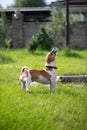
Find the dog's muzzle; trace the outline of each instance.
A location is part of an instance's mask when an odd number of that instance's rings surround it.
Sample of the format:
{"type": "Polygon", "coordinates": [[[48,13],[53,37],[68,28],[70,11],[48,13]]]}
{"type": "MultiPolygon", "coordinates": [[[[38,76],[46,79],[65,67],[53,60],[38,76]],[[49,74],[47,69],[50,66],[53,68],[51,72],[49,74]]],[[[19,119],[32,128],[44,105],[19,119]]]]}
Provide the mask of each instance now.
{"type": "Polygon", "coordinates": [[[27,77],[20,76],[20,81],[22,82],[26,82],[27,78],[27,77]]]}
{"type": "Polygon", "coordinates": [[[54,47],[51,52],[54,52],[55,56],[58,50],[56,47],[54,47]]]}

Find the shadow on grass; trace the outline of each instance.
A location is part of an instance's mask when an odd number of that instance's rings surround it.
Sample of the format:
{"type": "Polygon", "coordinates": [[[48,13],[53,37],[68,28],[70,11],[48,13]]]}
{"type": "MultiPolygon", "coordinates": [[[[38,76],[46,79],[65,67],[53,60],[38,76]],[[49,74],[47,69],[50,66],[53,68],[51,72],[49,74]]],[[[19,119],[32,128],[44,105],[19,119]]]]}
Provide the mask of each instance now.
{"type": "Polygon", "coordinates": [[[6,64],[14,62],[14,61],[11,57],[4,54],[0,53],[0,64],[6,64]]]}

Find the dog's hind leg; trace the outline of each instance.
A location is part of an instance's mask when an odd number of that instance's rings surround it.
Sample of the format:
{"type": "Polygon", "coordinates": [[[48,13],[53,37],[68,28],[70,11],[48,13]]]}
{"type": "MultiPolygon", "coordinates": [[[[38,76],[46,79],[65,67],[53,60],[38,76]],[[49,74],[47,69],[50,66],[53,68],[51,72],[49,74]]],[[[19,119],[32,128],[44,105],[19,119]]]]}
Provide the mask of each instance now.
{"type": "Polygon", "coordinates": [[[31,82],[31,76],[29,72],[28,79],[26,81],[26,85],[25,83],[26,88],[26,92],[30,92],[29,87],[29,86],[31,82]]]}

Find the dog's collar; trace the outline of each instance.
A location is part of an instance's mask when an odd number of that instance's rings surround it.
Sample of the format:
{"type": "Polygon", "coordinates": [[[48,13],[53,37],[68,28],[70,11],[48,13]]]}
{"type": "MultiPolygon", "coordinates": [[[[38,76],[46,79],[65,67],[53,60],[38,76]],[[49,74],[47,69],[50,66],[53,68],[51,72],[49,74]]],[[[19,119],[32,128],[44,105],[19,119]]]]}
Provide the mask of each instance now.
{"type": "Polygon", "coordinates": [[[46,65],[47,68],[50,68],[57,69],[57,67],[53,66],[46,65]]]}

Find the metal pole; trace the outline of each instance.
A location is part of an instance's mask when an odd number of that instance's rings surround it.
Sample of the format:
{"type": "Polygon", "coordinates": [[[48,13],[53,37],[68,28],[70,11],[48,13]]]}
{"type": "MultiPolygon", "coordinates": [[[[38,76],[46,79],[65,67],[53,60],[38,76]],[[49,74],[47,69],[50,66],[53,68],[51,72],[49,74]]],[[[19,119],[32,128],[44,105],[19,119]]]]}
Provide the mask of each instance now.
{"type": "Polygon", "coordinates": [[[70,51],[70,42],[69,29],[69,0],[66,0],[66,46],[68,51],[70,51]]]}

